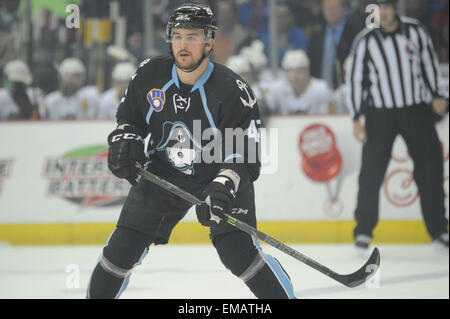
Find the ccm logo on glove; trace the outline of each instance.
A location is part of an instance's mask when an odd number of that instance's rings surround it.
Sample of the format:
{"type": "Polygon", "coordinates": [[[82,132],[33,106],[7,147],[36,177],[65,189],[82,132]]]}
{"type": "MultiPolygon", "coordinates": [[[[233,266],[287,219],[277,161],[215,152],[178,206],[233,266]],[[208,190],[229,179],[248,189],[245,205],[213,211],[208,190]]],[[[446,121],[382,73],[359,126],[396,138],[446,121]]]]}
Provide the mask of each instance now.
{"type": "Polygon", "coordinates": [[[143,143],[145,143],[144,139],[139,135],[132,133],[121,133],[123,134],[118,134],[113,136],[111,139],[111,143],[117,142],[118,141],[122,139],[129,140],[135,140],[140,141],[143,143]]]}

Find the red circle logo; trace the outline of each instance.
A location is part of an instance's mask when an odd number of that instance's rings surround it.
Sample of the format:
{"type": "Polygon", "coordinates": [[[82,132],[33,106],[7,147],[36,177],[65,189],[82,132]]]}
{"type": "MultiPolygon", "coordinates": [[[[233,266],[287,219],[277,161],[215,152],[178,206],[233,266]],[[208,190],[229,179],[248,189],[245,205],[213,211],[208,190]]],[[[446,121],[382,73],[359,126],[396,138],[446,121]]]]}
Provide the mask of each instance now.
{"type": "Polygon", "coordinates": [[[304,129],[300,135],[299,142],[299,148],[302,158],[302,168],[305,174],[311,179],[318,182],[328,182],[338,175],[342,168],[342,158],[336,146],[336,140],[334,134],[327,126],[320,124],[313,124],[304,129]]]}

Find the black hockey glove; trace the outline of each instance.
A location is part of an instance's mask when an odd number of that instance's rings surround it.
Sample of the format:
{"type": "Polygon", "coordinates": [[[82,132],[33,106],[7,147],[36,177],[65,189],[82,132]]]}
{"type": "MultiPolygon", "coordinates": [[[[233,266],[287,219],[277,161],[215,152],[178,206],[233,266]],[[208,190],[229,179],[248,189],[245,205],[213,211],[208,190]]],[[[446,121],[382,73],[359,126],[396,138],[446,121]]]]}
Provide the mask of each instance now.
{"type": "Polygon", "coordinates": [[[222,224],[225,218],[223,214],[230,212],[233,207],[237,190],[239,185],[240,178],[238,174],[230,169],[226,169],[219,172],[218,176],[209,184],[205,191],[205,200],[206,204],[196,206],[196,212],[199,222],[204,226],[215,228],[222,224]]]}
{"type": "Polygon", "coordinates": [[[132,185],[136,185],[139,179],[138,178],[136,163],[137,163],[142,167],[146,161],[144,150],[144,140],[140,135],[137,129],[130,125],[121,125],[108,136],[109,151],[108,154],[108,167],[115,176],[127,179],[132,185]]]}

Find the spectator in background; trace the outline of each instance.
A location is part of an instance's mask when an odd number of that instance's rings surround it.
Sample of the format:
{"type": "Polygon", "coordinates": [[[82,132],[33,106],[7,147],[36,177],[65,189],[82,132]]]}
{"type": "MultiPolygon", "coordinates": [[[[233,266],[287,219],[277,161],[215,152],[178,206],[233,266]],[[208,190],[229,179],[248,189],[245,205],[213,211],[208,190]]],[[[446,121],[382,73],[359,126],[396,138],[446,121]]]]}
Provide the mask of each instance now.
{"type": "MultiPolygon", "coordinates": [[[[301,29],[294,26],[294,19],[290,7],[285,3],[280,3],[276,6],[277,22],[277,32],[276,43],[278,48],[279,62],[281,62],[286,51],[299,49],[300,50],[307,51],[308,47],[308,39],[301,29]]],[[[265,30],[261,33],[260,38],[263,42],[265,47],[265,53],[270,61],[270,35],[268,30],[265,30]]]]}
{"type": "Polygon", "coordinates": [[[300,28],[304,31],[308,38],[310,38],[311,34],[321,29],[324,23],[324,19],[322,13],[321,2],[317,0],[286,0],[293,14],[296,26],[300,28]]]}
{"type": "Polygon", "coordinates": [[[334,89],[340,86],[344,83],[344,75],[343,68],[344,62],[349,54],[353,40],[358,32],[362,29],[362,26],[357,25],[350,20],[346,13],[346,0],[323,0],[322,5],[323,13],[326,23],[320,31],[316,32],[311,35],[308,55],[311,63],[311,75],[318,78],[324,79],[330,87],[334,89]]]}
{"type": "Polygon", "coordinates": [[[10,33],[0,30],[0,73],[1,73],[3,69],[8,62],[12,60],[16,57],[16,53],[14,47],[13,37],[10,33]]]}
{"type": "MultiPolygon", "coordinates": [[[[436,25],[434,20],[436,16],[444,6],[440,2],[436,0],[431,0],[427,1],[405,1],[405,15],[419,20],[425,27],[432,40],[433,46],[434,46],[440,62],[448,62],[448,56],[446,56],[448,52],[448,36],[444,39],[444,30],[440,28],[436,25]]],[[[447,11],[446,12],[448,18],[448,0],[446,0],[447,11]]]]}
{"type": "Polygon", "coordinates": [[[234,1],[224,0],[220,0],[216,3],[217,11],[217,21],[219,28],[219,30],[216,35],[214,55],[215,61],[221,64],[225,64],[230,56],[235,55],[245,46],[247,46],[252,40],[252,38],[249,31],[237,23],[236,17],[237,13],[237,8],[234,1]]]}
{"type": "Polygon", "coordinates": [[[131,63],[127,62],[121,62],[116,65],[112,71],[112,75],[113,87],[105,92],[103,94],[100,99],[98,117],[100,119],[114,119],[116,114],[119,103],[127,88],[132,76],[136,70],[136,66],[131,63]]]}
{"type": "Polygon", "coordinates": [[[4,69],[5,83],[5,87],[0,90],[0,120],[36,120],[45,114],[44,105],[44,97],[42,92],[38,89],[31,86],[33,79],[32,75],[26,63],[20,60],[12,60],[6,64],[4,69]]]}
{"type": "Polygon", "coordinates": [[[309,65],[309,60],[305,52],[301,50],[295,50],[287,52],[282,61],[282,67],[286,75],[282,77],[272,85],[267,100],[268,108],[272,114],[288,115],[297,114],[330,114],[330,106],[333,102],[333,92],[324,80],[317,79],[310,76],[309,65]]]}
{"type": "Polygon", "coordinates": [[[267,0],[251,0],[242,4],[239,8],[237,15],[239,23],[250,30],[251,34],[255,36],[266,30],[267,30],[268,20],[268,9],[267,0]]]}
{"type": "Polygon", "coordinates": [[[46,98],[46,104],[48,112],[48,117],[50,120],[75,119],[95,119],[97,116],[100,94],[97,88],[93,86],[84,86],[86,79],[86,72],[85,67],[79,59],[75,58],[66,58],[60,65],[58,69],[59,80],[60,86],[59,90],[51,93],[46,98]]]}
{"type": "Polygon", "coordinates": [[[8,62],[17,58],[17,52],[15,45],[15,41],[13,33],[15,31],[18,29],[19,21],[17,17],[17,11],[20,1],[18,0],[0,0],[0,73],[2,75],[3,69],[8,62]]]}
{"type": "Polygon", "coordinates": [[[436,45],[436,49],[439,57],[439,61],[448,63],[449,59],[449,0],[444,0],[442,6],[435,14],[432,18],[432,24],[439,32],[441,41],[436,45]]]}
{"type": "Polygon", "coordinates": [[[0,29],[7,32],[11,32],[19,28],[19,20],[17,16],[17,11],[19,7],[20,0],[0,0],[0,29]]]}

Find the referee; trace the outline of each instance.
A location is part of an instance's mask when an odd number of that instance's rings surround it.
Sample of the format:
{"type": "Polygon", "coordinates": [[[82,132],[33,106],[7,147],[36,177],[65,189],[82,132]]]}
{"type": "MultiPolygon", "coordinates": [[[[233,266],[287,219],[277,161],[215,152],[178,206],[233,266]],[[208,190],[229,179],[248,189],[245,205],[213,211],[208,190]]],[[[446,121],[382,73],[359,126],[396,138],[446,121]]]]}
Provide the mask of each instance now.
{"type": "Polygon", "coordinates": [[[365,29],[359,33],[354,42],[349,61],[346,77],[347,93],[347,105],[353,117],[355,138],[364,144],[362,154],[362,163],[359,179],[359,188],[355,213],[356,225],[354,236],[356,248],[361,251],[366,251],[373,237],[373,230],[378,222],[379,192],[390,160],[393,143],[399,133],[405,141],[414,164],[414,178],[418,188],[423,216],[429,234],[435,247],[448,253],[448,221],[445,216],[443,177],[443,156],[435,125],[433,113],[444,114],[446,107],[443,97],[439,93],[440,78],[437,58],[430,37],[418,21],[397,15],[397,0],[376,0],[380,10],[379,20],[380,28],[365,29]],[[359,121],[362,115],[365,119],[364,125],[359,121]]]}

